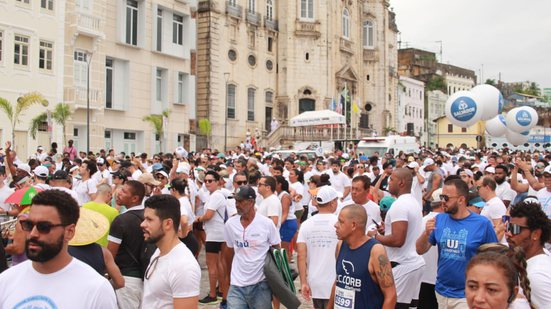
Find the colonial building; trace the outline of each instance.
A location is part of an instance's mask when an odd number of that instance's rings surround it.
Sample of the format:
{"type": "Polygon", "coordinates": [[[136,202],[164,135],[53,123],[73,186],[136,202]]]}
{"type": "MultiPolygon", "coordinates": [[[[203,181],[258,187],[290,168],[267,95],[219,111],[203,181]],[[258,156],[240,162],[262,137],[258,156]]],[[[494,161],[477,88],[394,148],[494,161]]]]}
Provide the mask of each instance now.
{"type": "MultiPolygon", "coordinates": [[[[198,27],[198,43],[197,118],[210,120],[212,131],[210,145],[217,148],[231,147],[244,140],[247,129],[269,132],[272,118],[278,119],[281,131],[286,127],[288,119],[305,111],[328,109],[333,99],[339,101],[338,95],[346,88],[353,102],[360,102],[358,111],[347,105],[348,126],[357,129],[355,135],[367,134],[365,129],[372,128],[382,132],[384,128],[397,126],[396,110],[397,102],[397,30],[393,12],[388,10],[389,1],[352,1],[310,0],[288,1],[258,0],[205,0],[198,3],[197,23],[198,27]]],[[[265,146],[273,146],[286,137],[281,132],[268,134],[265,146]]]]}
{"type": "Polygon", "coordinates": [[[481,148],[483,144],[485,129],[485,121],[480,121],[473,125],[467,128],[462,128],[451,124],[445,115],[433,120],[436,124],[436,132],[432,135],[436,136],[434,138],[435,146],[446,147],[449,143],[456,147],[460,147],[463,145],[474,148],[481,148]]]}
{"type": "Polygon", "coordinates": [[[437,142],[436,141],[435,137],[438,131],[437,124],[434,120],[439,118],[445,115],[445,104],[449,96],[440,90],[434,90],[426,93],[426,99],[427,113],[427,117],[425,120],[425,127],[426,131],[424,142],[426,146],[434,147],[437,142]]]}
{"type": "Polygon", "coordinates": [[[424,128],[425,128],[424,117],[424,83],[420,81],[411,78],[400,76],[400,82],[398,88],[398,106],[396,115],[398,115],[397,120],[398,124],[396,130],[400,133],[405,133],[411,136],[415,136],[419,139],[425,135],[424,128]]]}
{"type": "MultiPolygon", "coordinates": [[[[39,92],[48,100],[50,108],[63,100],[63,59],[65,15],[65,1],[50,1],[10,0],[0,2],[0,97],[11,103],[15,111],[15,105],[19,97],[29,92],[39,92]]],[[[13,132],[15,138],[14,145],[20,158],[24,159],[27,155],[34,154],[38,145],[49,149],[50,135],[47,131],[47,126],[40,127],[35,140],[29,134],[29,124],[32,118],[45,111],[46,107],[36,104],[21,114],[13,132]]],[[[6,140],[12,140],[12,128],[5,112],[0,112],[0,143],[3,148],[6,140]]]]}

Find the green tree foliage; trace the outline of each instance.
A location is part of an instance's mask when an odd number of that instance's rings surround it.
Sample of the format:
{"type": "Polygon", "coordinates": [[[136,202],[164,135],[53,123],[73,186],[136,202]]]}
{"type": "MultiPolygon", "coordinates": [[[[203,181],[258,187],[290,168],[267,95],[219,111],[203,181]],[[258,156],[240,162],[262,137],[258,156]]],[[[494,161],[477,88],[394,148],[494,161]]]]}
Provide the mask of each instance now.
{"type": "Polygon", "coordinates": [[[433,75],[426,85],[426,90],[429,91],[440,90],[445,93],[447,90],[447,85],[443,77],[439,75],[433,75]]]}
{"type": "MultiPolygon", "coordinates": [[[[65,103],[58,103],[55,107],[53,113],[52,111],[51,117],[56,123],[62,127],[63,134],[62,139],[63,145],[67,144],[66,143],[66,124],[72,115],[72,112],[69,105],[65,103]]],[[[35,140],[36,134],[41,124],[47,121],[47,111],[38,115],[31,120],[30,125],[30,131],[31,135],[35,140]]]]}
{"type": "Polygon", "coordinates": [[[142,121],[149,122],[152,126],[155,134],[159,136],[159,147],[162,152],[163,150],[163,136],[164,132],[163,121],[163,117],[168,118],[170,114],[170,110],[166,109],[160,114],[154,114],[143,117],[142,121]]]}
{"type": "Polygon", "coordinates": [[[30,92],[18,98],[14,106],[11,102],[3,98],[0,98],[0,108],[6,115],[9,121],[12,130],[11,139],[12,142],[15,146],[15,127],[20,121],[20,116],[28,109],[35,104],[40,104],[44,106],[48,106],[48,102],[40,93],[36,92],[30,92]]]}

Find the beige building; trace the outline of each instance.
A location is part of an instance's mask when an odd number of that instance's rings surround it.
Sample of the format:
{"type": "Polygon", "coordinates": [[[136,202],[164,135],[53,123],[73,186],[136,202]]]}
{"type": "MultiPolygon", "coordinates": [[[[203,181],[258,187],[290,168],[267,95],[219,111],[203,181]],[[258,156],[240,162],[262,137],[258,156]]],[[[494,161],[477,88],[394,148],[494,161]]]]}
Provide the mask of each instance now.
{"type": "Polygon", "coordinates": [[[64,100],[73,107],[74,113],[67,134],[75,140],[75,144],[81,151],[87,148],[87,130],[89,122],[90,150],[97,151],[102,148],[113,148],[117,151],[132,152],[144,152],[170,151],[179,145],[184,145],[187,149],[194,148],[194,139],[189,130],[195,126],[192,122],[195,117],[195,77],[193,72],[195,43],[196,39],[194,14],[189,1],[150,0],[77,0],[66,2],[66,19],[64,61],[64,100]],[[158,115],[167,110],[171,111],[165,123],[165,132],[162,136],[156,135],[151,124],[142,120],[144,116],[152,114],[158,115]],[[88,95],[90,108],[89,121],[87,111],[88,95]]]}
{"type": "MultiPolygon", "coordinates": [[[[51,107],[63,100],[63,63],[62,58],[64,45],[65,9],[65,1],[5,0],[0,2],[0,96],[15,105],[17,98],[26,93],[35,91],[39,92],[48,100],[51,107]]],[[[19,117],[20,122],[15,125],[15,145],[19,158],[23,159],[35,153],[37,146],[42,145],[49,150],[50,135],[47,131],[47,126],[40,127],[36,139],[32,139],[29,133],[29,124],[32,119],[47,109],[40,105],[34,105],[19,117]]],[[[5,112],[0,112],[0,147],[4,147],[5,141],[12,139],[12,129],[5,112]]]]}
{"type": "MultiPolygon", "coordinates": [[[[309,0],[287,1],[258,0],[199,1],[197,18],[198,44],[197,117],[210,119],[212,127],[211,146],[219,148],[235,146],[245,138],[247,128],[253,133],[257,128],[269,133],[271,118],[278,118],[280,131],[286,128],[288,119],[305,111],[328,109],[332,99],[338,100],[339,94],[346,85],[353,101],[359,101],[360,112],[349,116],[349,127],[364,129],[372,128],[381,133],[385,127],[397,127],[396,111],[398,78],[396,73],[397,61],[396,36],[398,32],[393,13],[388,10],[388,1],[317,1],[309,0]]],[[[264,145],[274,146],[287,137],[275,132],[268,135],[264,145]]],[[[356,130],[353,139],[365,134],[368,130],[356,130]]]]}

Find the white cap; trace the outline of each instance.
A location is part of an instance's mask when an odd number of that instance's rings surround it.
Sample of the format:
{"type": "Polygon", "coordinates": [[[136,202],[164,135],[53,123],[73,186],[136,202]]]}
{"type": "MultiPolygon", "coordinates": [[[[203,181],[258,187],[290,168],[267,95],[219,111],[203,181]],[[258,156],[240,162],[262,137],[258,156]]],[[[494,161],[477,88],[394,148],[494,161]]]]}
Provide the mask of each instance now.
{"type": "Polygon", "coordinates": [[[422,166],[425,167],[432,165],[435,163],[433,159],[431,158],[426,158],[424,161],[422,166]]]}
{"type": "Polygon", "coordinates": [[[106,161],[102,158],[101,157],[97,158],[97,164],[102,164],[102,166],[105,162],[106,161]]]}
{"type": "Polygon", "coordinates": [[[41,165],[39,166],[38,166],[34,169],[33,174],[38,177],[42,177],[43,178],[48,177],[49,173],[49,171],[47,167],[41,165]]]}
{"type": "Polygon", "coordinates": [[[22,164],[17,165],[17,168],[25,171],[29,175],[31,175],[31,169],[29,165],[25,163],[20,163],[22,164]]]}
{"type": "Polygon", "coordinates": [[[338,196],[337,191],[333,188],[329,186],[322,186],[318,191],[316,195],[316,201],[320,204],[326,204],[338,198],[338,196]]]}
{"type": "Polygon", "coordinates": [[[495,174],[495,168],[492,166],[487,166],[489,167],[485,168],[484,172],[487,173],[495,174]]]}
{"type": "Polygon", "coordinates": [[[417,162],[414,161],[410,162],[407,166],[407,167],[412,169],[417,168],[419,168],[419,164],[417,162]]]}
{"type": "Polygon", "coordinates": [[[160,174],[164,176],[164,177],[168,179],[168,175],[165,171],[161,170],[162,171],[158,171],[154,174],[160,174]]]}
{"type": "Polygon", "coordinates": [[[45,151],[43,150],[45,149],[41,146],[38,146],[37,150],[45,151]]]}
{"type": "Polygon", "coordinates": [[[180,173],[189,174],[190,170],[190,168],[189,164],[180,164],[176,170],[176,173],[180,173]]]}
{"type": "Polygon", "coordinates": [[[436,204],[441,203],[440,194],[441,196],[443,188],[438,188],[440,189],[435,190],[432,195],[432,199],[431,203],[432,203],[436,204]]]}
{"type": "Polygon", "coordinates": [[[341,157],[347,160],[351,157],[349,155],[348,153],[343,153],[341,157]]]}
{"type": "Polygon", "coordinates": [[[549,165],[544,169],[543,174],[551,174],[551,164],[549,165]]]}
{"type": "Polygon", "coordinates": [[[463,172],[472,178],[474,177],[474,176],[473,172],[469,169],[464,169],[463,172]]]}

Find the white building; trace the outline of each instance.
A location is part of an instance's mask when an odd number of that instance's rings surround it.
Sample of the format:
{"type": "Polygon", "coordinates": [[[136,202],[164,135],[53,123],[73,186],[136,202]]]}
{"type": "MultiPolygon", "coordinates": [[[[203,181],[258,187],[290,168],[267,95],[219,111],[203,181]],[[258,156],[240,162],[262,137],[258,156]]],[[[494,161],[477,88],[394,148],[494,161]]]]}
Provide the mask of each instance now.
{"type": "MultiPolygon", "coordinates": [[[[50,109],[63,99],[63,74],[64,64],[63,59],[65,15],[65,1],[44,0],[40,1],[32,0],[5,0],[0,2],[0,97],[12,103],[14,109],[18,97],[29,92],[40,92],[49,102],[50,109]]],[[[50,135],[47,131],[47,125],[40,128],[35,141],[29,133],[29,124],[31,119],[44,112],[46,108],[38,104],[33,106],[21,115],[15,127],[15,145],[19,158],[23,159],[35,153],[37,146],[42,145],[46,150],[50,148],[50,135]]],[[[12,139],[12,129],[9,121],[4,112],[0,112],[0,129],[1,147],[4,147],[4,141],[12,139]]]]}
{"type": "Polygon", "coordinates": [[[400,133],[405,132],[412,136],[421,137],[424,133],[424,128],[425,124],[424,119],[424,83],[420,81],[404,76],[400,76],[398,90],[398,102],[396,116],[397,122],[397,126],[396,130],[400,133]]]}
{"type": "Polygon", "coordinates": [[[435,139],[434,137],[437,132],[437,124],[433,121],[438,118],[445,115],[445,104],[449,96],[438,89],[434,91],[428,91],[427,95],[428,117],[425,119],[426,123],[426,131],[425,138],[423,141],[426,145],[431,147],[435,145],[435,139]]]}

